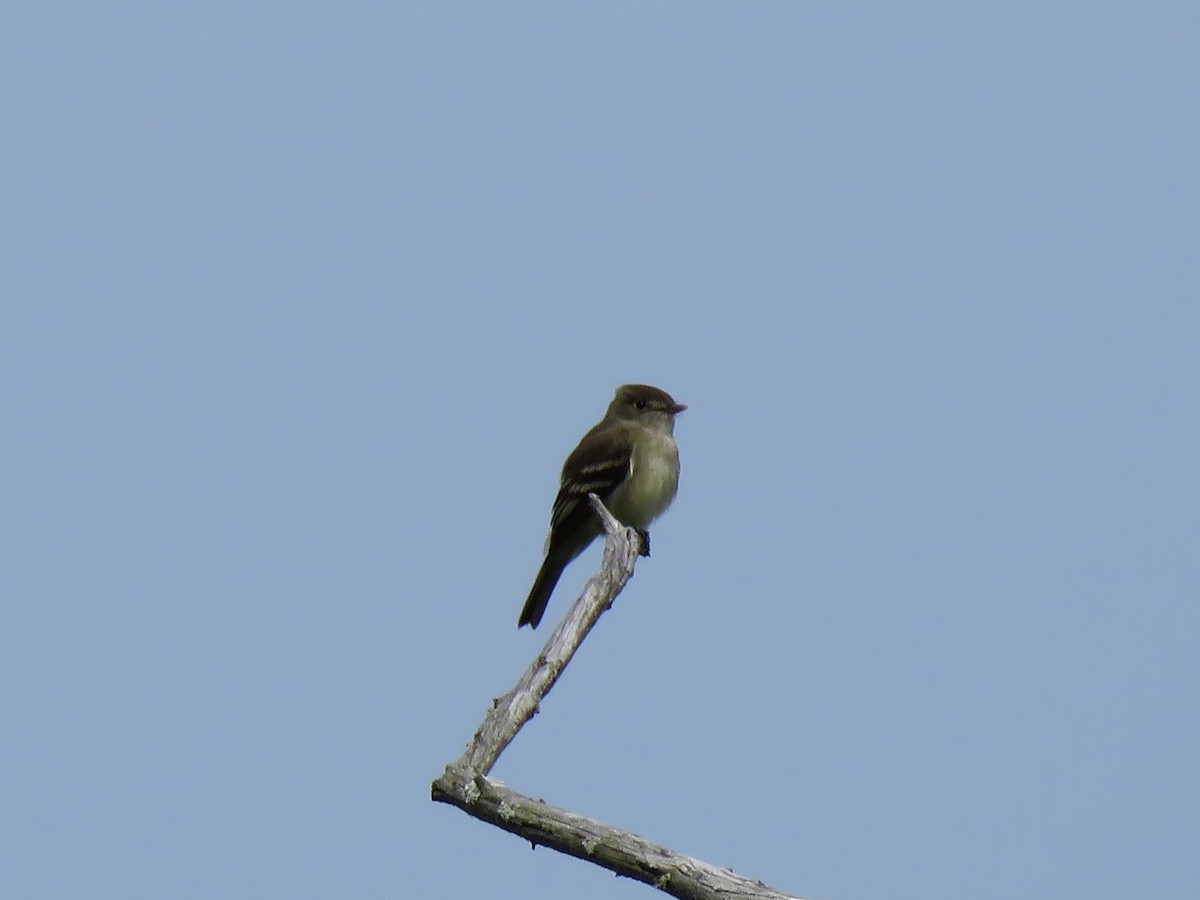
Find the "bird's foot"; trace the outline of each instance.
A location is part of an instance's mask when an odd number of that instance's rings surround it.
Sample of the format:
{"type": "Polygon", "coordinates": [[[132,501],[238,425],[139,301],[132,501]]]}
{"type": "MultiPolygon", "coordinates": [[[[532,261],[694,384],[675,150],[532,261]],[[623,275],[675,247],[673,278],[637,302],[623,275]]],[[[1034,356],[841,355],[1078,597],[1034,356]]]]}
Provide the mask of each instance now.
{"type": "Polygon", "coordinates": [[[639,556],[650,558],[650,534],[648,530],[640,528],[636,530],[639,536],[641,545],[639,549],[639,556]]]}

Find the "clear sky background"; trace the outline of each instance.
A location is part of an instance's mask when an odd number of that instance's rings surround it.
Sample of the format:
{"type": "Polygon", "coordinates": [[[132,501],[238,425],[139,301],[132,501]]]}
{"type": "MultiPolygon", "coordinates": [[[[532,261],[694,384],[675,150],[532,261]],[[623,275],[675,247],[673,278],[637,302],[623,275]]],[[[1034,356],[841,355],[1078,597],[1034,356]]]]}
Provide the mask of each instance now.
{"type": "MultiPolygon", "coordinates": [[[[654,530],[654,551],[494,773],[512,787],[816,900],[1195,897],[1200,880],[1200,10],[1191,3],[342,2],[332,3],[28,3],[1,15],[0,315],[0,881],[8,898],[640,898],[650,889],[516,839],[429,799],[429,784],[545,639],[514,624],[538,563],[560,462],[623,381],[651,381],[690,405],[676,428],[684,463],[679,501],[654,530]]],[[[594,549],[570,569],[547,614],[552,625],[599,557],[594,549]]]]}

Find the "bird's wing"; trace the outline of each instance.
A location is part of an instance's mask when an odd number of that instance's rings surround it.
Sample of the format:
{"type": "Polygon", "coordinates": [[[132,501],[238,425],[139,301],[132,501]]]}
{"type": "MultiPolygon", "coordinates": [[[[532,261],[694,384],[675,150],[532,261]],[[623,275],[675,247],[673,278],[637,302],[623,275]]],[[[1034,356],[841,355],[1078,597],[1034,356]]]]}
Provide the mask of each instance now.
{"type": "Polygon", "coordinates": [[[565,462],[559,490],[555,499],[551,516],[551,541],[556,531],[563,534],[572,533],[582,518],[594,515],[587,501],[587,494],[594,493],[604,501],[630,474],[633,443],[631,432],[622,428],[607,428],[602,430],[594,430],[584,437],[565,462]]]}

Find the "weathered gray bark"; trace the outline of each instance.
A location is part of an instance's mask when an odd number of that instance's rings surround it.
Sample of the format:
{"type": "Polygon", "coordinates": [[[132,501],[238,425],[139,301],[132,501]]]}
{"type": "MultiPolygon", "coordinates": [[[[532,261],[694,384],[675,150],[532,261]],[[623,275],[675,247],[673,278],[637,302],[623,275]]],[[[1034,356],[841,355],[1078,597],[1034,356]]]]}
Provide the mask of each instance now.
{"type": "Polygon", "coordinates": [[[776,891],[762,883],[681,854],[637,836],[515,792],[487,776],[501,754],[523,725],[533,716],[586,635],[631,577],[641,545],[640,534],[616,521],[595,495],[588,495],[608,534],[601,566],[513,689],[495,700],[464,751],[432,784],[432,799],[457,806],[474,817],[497,826],[527,840],[594,863],[618,874],[642,881],[683,900],[728,900],[747,897],[757,900],[797,900],[793,896],[776,891]]]}

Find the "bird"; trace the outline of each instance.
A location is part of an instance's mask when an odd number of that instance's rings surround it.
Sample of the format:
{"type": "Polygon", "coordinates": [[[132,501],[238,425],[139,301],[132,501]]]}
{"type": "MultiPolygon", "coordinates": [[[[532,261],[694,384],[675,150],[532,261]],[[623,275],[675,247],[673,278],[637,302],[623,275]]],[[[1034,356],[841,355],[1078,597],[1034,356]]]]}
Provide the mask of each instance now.
{"type": "Polygon", "coordinates": [[[552,508],[549,534],[545,543],[543,560],[519,617],[518,628],[527,624],[534,628],[540,623],[551,595],[564,569],[604,530],[588,500],[588,493],[595,493],[619,522],[637,529],[642,538],[642,555],[649,556],[649,525],[670,507],[678,488],[679,456],[673,433],[676,416],[687,408],[660,388],[642,384],[626,384],[617,388],[603,418],[585,434],[562,466],[559,487],[552,508]]]}

